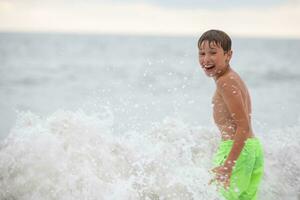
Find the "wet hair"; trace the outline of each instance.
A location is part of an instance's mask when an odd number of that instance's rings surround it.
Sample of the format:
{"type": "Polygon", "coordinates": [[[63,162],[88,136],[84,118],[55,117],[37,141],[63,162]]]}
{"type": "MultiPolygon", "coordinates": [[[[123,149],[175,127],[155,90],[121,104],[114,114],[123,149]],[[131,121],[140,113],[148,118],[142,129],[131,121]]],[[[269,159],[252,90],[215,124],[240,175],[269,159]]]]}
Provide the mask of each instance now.
{"type": "Polygon", "coordinates": [[[202,42],[207,41],[209,42],[209,46],[212,43],[216,43],[217,45],[222,47],[225,53],[231,50],[231,38],[224,32],[220,30],[209,30],[205,32],[201,35],[201,36],[198,41],[198,48],[200,49],[202,42]]]}

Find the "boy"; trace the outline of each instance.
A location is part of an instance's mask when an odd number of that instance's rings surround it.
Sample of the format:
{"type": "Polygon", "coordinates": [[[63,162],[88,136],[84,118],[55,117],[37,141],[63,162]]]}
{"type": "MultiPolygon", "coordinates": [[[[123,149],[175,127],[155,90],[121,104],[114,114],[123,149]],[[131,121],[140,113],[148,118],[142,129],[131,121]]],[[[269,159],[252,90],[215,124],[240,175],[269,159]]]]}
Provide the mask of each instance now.
{"type": "Polygon", "coordinates": [[[230,67],[229,63],[232,56],[231,43],[231,39],[225,32],[218,30],[210,30],[202,34],[198,42],[199,56],[199,60],[200,64],[207,76],[212,77],[216,84],[216,90],[212,100],[213,106],[213,115],[215,123],[220,131],[222,140],[214,159],[215,168],[212,170],[215,176],[211,182],[216,181],[220,186],[220,192],[225,199],[232,200],[256,200],[258,187],[263,174],[263,152],[261,144],[257,138],[255,138],[251,125],[251,103],[249,93],[245,84],[237,73],[230,67]]]}

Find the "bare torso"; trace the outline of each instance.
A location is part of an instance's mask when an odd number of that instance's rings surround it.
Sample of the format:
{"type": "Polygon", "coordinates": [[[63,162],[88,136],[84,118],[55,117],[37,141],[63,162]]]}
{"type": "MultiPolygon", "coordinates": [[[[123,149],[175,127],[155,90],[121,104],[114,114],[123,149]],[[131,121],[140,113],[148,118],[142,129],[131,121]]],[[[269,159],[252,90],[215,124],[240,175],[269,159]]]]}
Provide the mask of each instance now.
{"type": "MultiPolygon", "coordinates": [[[[232,113],[230,113],[224,101],[223,97],[222,97],[217,88],[214,95],[212,100],[213,108],[213,114],[214,120],[221,134],[222,140],[233,140],[237,129],[236,123],[235,123],[233,118],[232,117],[232,113]]],[[[249,138],[254,137],[254,136],[251,125],[251,100],[246,86],[239,76],[238,74],[231,70],[226,74],[223,75],[228,77],[225,78],[235,79],[234,80],[236,84],[229,87],[233,87],[233,92],[235,92],[235,89],[240,91],[243,103],[243,106],[246,112],[247,113],[250,130],[247,134],[247,138],[249,138]]]]}

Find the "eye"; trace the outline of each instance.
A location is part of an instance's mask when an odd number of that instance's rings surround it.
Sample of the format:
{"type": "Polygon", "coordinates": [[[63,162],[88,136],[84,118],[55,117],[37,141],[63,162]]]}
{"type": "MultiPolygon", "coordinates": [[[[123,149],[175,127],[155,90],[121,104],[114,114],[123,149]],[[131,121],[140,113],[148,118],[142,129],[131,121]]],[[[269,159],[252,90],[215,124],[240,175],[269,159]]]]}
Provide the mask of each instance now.
{"type": "Polygon", "coordinates": [[[201,56],[204,56],[206,54],[203,52],[199,52],[200,57],[201,56]]]}

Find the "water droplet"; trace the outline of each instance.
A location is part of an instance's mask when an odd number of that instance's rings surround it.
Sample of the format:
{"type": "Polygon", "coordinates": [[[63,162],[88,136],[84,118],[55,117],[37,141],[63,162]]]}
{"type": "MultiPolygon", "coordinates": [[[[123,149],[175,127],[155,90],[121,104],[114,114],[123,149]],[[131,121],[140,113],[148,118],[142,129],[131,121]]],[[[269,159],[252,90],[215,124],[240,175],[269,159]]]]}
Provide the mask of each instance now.
{"type": "Polygon", "coordinates": [[[192,104],[196,101],[193,100],[188,101],[189,104],[192,104]]]}
{"type": "Polygon", "coordinates": [[[238,190],[240,189],[236,188],[233,190],[237,193],[240,191],[238,190]]]}

